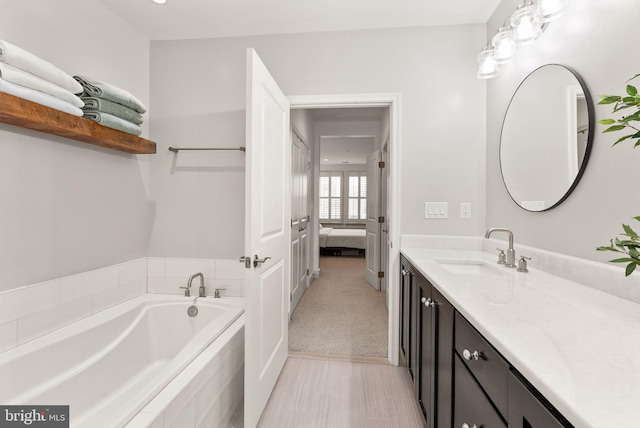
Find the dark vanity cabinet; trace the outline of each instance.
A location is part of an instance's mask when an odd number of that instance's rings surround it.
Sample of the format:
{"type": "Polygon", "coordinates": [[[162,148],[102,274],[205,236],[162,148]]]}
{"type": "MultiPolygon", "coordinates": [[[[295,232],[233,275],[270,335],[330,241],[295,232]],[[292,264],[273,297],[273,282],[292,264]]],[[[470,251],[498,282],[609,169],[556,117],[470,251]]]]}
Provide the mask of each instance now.
{"type": "Polygon", "coordinates": [[[438,401],[437,397],[451,397],[452,385],[453,329],[454,308],[432,285],[429,281],[402,258],[401,304],[401,356],[405,361],[414,385],[414,392],[424,419],[425,426],[431,428],[451,426],[452,409],[450,398],[438,401]]]}
{"type": "Polygon", "coordinates": [[[572,425],[555,409],[516,371],[511,371],[509,377],[509,427],[518,428],[557,428],[572,427],[572,425]]]}
{"type": "Polygon", "coordinates": [[[429,281],[402,256],[400,290],[401,318],[400,322],[401,360],[407,367],[413,383],[416,400],[422,413],[424,426],[430,428],[477,428],[482,427],[549,428],[572,427],[560,413],[538,392],[509,363],[454,307],[429,281]]]}

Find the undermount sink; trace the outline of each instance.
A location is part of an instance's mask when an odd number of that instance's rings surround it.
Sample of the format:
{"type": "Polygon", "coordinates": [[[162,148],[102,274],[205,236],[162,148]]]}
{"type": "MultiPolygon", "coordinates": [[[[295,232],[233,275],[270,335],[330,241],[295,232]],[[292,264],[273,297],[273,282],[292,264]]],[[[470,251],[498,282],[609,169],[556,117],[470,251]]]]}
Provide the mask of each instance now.
{"type": "Polygon", "coordinates": [[[504,267],[488,263],[484,261],[478,260],[450,259],[443,259],[439,260],[435,260],[438,264],[451,273],[465,275],[504,275],[510,273],[504,267]]]}

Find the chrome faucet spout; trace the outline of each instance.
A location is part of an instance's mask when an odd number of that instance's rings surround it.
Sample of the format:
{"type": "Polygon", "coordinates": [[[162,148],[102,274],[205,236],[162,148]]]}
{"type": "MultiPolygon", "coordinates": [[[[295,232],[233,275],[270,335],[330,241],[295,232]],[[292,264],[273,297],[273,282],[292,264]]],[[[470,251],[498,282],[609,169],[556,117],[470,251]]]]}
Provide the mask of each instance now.
{"type": "Polygon", "coordinates": [[[200,280],[201,284],[199,288],[199,296],[197,297],[205,297],[204,277],[202,273],[199,272],[191,276],[188,280],[187,286],[185,287],[178,287],[184,289],[185,289],[184,295],[187,297],[190,297],[190,289],[192,285],[193,279],[200,276],[200,280]]]}
{"type": "Polygon", "coordinates": [[[516,267],[515,260],[515,251],[513,245],[514,238],[511,230],[504,228],[489,228],[485,234],[485,238],[488,239],[493,232],[504,232],[508,234],[508,249],[506,255],[506,259],[505,266],[509,267],[514,268],[516,267]]]}
{"type": "Polygon", "coordinates": [[[199,297],[205,297],[204,277],[202,273],[198,272],[190,277],[188,281],[188,282],[187,290],[189,290],[191,286],[193,280],[198,277],[200,278],[199,297]]]}

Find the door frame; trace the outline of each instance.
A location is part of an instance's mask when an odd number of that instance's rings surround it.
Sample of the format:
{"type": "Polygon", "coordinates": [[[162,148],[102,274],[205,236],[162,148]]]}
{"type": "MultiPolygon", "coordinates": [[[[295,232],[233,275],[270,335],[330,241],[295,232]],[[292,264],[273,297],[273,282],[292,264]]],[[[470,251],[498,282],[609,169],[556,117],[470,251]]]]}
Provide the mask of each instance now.
{"type": "MultiPolygon", "coordinates": [[[[400,227],[401,202],[400,175],[400,147],[401,143],[400,128],[400,108],[401,96],[397,93],[375,93],[371,94],[308,95],[286,96],[292,109],[381,107],[389,107],[389,149],[388,153],[390,170],[387,197],[387,211],[390,243],[388,263],[385,272],[388,277],[389,298],[388,337],[388,360],[393,365],[399,365],[399,348],[400,344],[399,329],[400,303],[398,275],[393,274],[399,271],[400,227]]],[[[310,224],[310,233],[318,234],[318,222],[316,217],[310,224]]]]}

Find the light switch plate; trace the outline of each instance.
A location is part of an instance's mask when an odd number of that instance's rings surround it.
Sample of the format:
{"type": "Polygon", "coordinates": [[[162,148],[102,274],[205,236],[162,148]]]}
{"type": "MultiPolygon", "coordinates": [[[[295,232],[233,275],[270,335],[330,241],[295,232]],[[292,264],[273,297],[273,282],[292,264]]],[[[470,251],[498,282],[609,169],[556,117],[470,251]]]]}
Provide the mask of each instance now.
{"type": "Polygon", "coordinates": [[[425,218],[430,219],[444,219],[448,218],[448,202],[425,202],[425,218]]]}

